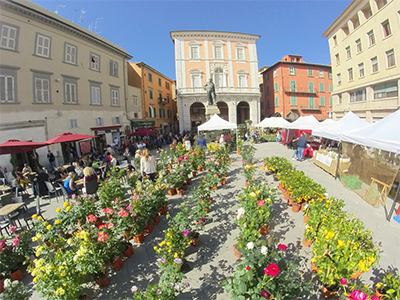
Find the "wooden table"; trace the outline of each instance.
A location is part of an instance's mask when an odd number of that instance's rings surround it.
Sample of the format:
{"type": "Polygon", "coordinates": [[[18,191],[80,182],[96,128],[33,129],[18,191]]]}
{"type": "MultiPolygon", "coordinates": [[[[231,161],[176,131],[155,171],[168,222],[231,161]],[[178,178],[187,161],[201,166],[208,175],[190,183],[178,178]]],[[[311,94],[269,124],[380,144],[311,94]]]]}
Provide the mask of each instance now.
{"type": "Polygon", "coordinates": [[[0,216],[7,216],[13,212],[19,209],[20,207],[26,205],[23,203],[11,203],[13,204],[8,204],[0,208],[0,216]]]}
{"type": "Polygon", "coordinates": [[[125,164],[123,165],[118,165],[117,167],[120,169],[127,169],[129,165],[130,164],[125,164]]]}
{"type": "Polygon", "coordinates": [[[12,189],[12,187],[4,185],[0,185],[0,191],[4,192],[8,191],[12,189]]]}

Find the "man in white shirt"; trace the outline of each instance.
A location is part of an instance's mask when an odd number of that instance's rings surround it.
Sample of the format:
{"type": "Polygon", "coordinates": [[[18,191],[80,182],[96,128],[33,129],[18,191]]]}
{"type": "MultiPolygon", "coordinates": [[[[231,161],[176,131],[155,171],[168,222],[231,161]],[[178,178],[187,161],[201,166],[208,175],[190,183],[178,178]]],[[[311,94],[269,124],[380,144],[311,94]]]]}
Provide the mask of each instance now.
{"type": "Polygon", "coordinates": [[[117,159],[116,159],[114,154],[111,154],[111,159],[112,157],[110,164],[111,162],[111,164],[113,167],[117,165],[117,159]]]}

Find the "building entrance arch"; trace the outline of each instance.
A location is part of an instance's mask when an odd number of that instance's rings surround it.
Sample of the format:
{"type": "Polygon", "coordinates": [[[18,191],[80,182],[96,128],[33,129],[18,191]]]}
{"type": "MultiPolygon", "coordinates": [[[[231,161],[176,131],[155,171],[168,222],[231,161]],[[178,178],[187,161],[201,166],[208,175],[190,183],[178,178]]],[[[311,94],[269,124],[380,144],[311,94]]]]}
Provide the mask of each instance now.
{"type": "Polygon", "coordinates": [[[223,101],[219,102],[218,101],[217,105],[220,111],[220,112],[219,116],[223,119],[229,122],[229,108],[226,102],[221,102],[223,101]]]}
{"type": "Polygon", "coordinates": [[[206,119],[205,114],[205,107],[203,103],[200,102],[196,102],[192,104],[190,108],[190,120],[191,128],[196,128],[203,123],[205,123],[206,119]]]}
{"type": "Polygon", "coordinates": [[[245,124],[245,121],[250,119],[250,107],[248,102],[242,101],[237,105],[237,124],[245,124]]]}

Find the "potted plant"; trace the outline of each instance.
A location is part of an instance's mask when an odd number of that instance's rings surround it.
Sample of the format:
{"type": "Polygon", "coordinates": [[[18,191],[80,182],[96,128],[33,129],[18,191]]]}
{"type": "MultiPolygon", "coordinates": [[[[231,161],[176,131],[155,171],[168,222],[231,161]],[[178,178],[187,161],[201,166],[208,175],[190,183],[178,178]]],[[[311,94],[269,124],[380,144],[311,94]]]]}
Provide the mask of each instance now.
{"type": "Polygon", "coordinates": [[[2,294],[2,299],[5,300],[16,300],[14,299],[23,300],[27,300],[31,298],[32,293],[28,291],[28,290],[22,282],[18,281],[13,281],[10,279],[6,279],[4,283],[4,291],[2,294]]]}
{"type": "Polygon", "coordinates": [[[376,296],[382,298],[386,297],[388,299],[400,299],[400,276],[389,271],[385,273],[380,282],[376,284],[376,293],[375,291],[376,296]]]}

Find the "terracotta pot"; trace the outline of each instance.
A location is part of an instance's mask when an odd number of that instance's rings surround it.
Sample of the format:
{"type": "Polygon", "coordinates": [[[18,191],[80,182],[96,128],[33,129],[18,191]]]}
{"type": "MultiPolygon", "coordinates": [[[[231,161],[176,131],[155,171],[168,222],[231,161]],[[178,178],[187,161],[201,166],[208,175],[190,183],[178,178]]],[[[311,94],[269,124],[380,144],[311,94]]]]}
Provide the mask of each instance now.
{"type": "Polygon", "coordinates": [[[280,183],[278,187],[281,192],[283,191],[283,187],[280,183]]]}
{"type": "Polygon", "coordinates": [[[167,191],[170,196],[171,196],[175,195],[177,191],[176,192],[176,188],[172,187],[174,188],[172,188],[167,191]]]}
{"type": "MultiPolygon", "coordinates": [[[[375,295],[381,299],[384,299],[382,298],[386,296],[385,295],[381,293],[379,289],[377,287],[375,290],[375,295]]],[[[0,292],[1,290],[1,285],[0,287],[0,292]]]]}
{"type": "Polygon", "coordinates": [[[101,287],[107,287],[109,284],[109,279],[107,274],[104,270],[104,278],[100,279],[96,279],[95,282],[101,287]]]}
{"type": "Polygon", "coordinates": [[[304,210],[304,203],[301,203],[301,212],[305,211],[304,210]]]}
{"type": "Polygon", "coordinates": [[[364,272],[358,272],[357,270],[353,270],[353,274],[349,277],[354,280],[355,280],[359,278],[364,272]]]}
{"type": "Polygon", "coordinates": [[[303,240],[303,245],[307,247],[310,247],[313,242],[313,240],[309,240],[307,241],[304,235],[303,240]]]}
{"type": "Polygon", "coordinates": [[[191,179],[187,179],[187,185],[191,185],[192,184],[192,180],[191,179]]]}
{"type": "Polygon", "coordinates": [[[159,213],[162,215],[166,215],[168,210],[168,208],[166,204],[162,209],[159,210],[159,213]]]}
{"type": "Polygon", "coordinates": [[[309,218],[309,216],[308,215],[304,215],[304,219],[303,220],[305,224],[308,220],[309,218]]]}
{"type": "Polygon", "coordinates": [[[21,281],[25,278],[24,277],[21,271],[19,270],[16,271],[10,274],[10,278],[14,281],[15,280],[21,281]]]}
{"type": "Polygon", "coordinates": [[[122,236],[123,234],[123,236],[126,240],[130,240],[132,237],[132,235],[130,233],[131,230],[127,231],[129,232],[123,232],[122,236]]]}
{"type": "Polygon", "coordinates": [[[245,185],[247,188],[249,185],[249,184],[246,180],[245,185]]]}
{"type": "Polygon", "coordinates": [[[311,271],[314,273],[318,273],[318,269],[312,261],[311,263],[311,271]]]}
{"type": "Polygon", "coordinates": [[[150,234],[153,230],[153,223],[149,224],[149,225],[145,227],[144,231],[146,232],[144,233],[149,233],[150,234]]]}
{"type": "Polygon", "coordinates": [[[287,202],[289,206],[291,206],[295,203],[294,202],[293,198],[292,198],[288,196],[288,200],[287,198],[288,202],[287,202]]]}
{"type": "Polygon", "coordinates": [[[268,233],[269,227],[270,226],[263,226],[259,228],[259,233],[262,235],[266,235],[268,233]]]}
{"type": "Polygon", "coordinates": [[[130,245],[126,250],[122,252],[124,257],[130,258],[134,253],[133,245],[130,245]]]}
{"type": "Polygon", "coordinates": [[[144,242],[145,238],[144,233],[143,231],[141,234],[133,236],[134,239],[136,243],[140,243],[140,244],[144,242]]]}
{"type": "Polygon", "coordinates": [[[183,190],[181,189],[177,189],[176,191],[178,196],[183,196],[183,190]]]}
{"type": "Polygon", "coordinates": [[[6,278],[2,278],[4,279],[0,279],[0,292],[4,292],[5,288],[4,290],[4,282],[6,278]]]}
{"type": "Polygon", "coordinates": [[[225,185],[226,183],[226,179],[223,179],[221,182],[222,185],[225,185]]]}
{"type": "Polygon", "coordinates": [[[110,266],[117,271],[120,271],[121,269],[124,265],[124,264],[121,257],[116,257],[112,263],[110,263],[110,266]]]}
{"type": "Polygon", "coordinates": [[[241,152],[239,151],[236,152],[238,153],[236,154],[241,155],[241,152]]]}
{"type": "Polygon", "coordinates": [[[216,190],[217,190],[217,186],[215,186],[211,189],[216,190]]]}
{"type": "Polygon", "coordinates": [[[196,177],[197,176],[197,172],[195,171],[193,171],[192,174],[193,177],[196,177]]]}
{"type": "Polygon", "coordinates": [[[160,217],[157,213],[157,216],[153,218],[153,221],[155,225],[158,225],[160,221],[160,217]]]}
{"type": "Polygon", "coordinates": [[[300,211],[301,205],[297,203],[293,203],[292,207],[292,211],[296,213],[298,213],[300,211]]]}
{"type": "Polygon", "coordinates": [[[329,288],[324,285],[321,290],[322,295],[325,299],[329,299],[336,295],[337,293],[337,291],[332,291],[328,289],[329,288]]]}
{"type": "Polygon", "coordinates": [[[192,247],[193,246],[197,246],[199,242],[199,236],[196,237],[198,238],[193,239],[195,240],[191,242],[192,247]]]}
{"type": "Polygon", "coordinates": [[[233,248],[234,254],[237,258],[241,258],[242,256],[242,254],[238,251],[237,246],[238,245],[233,245],[233,248]]]}
{"type": "Polygon", "coordinates": [[[183,188],[181,189],[186,191],[188,189],[188,185],[186,184],[185,184],[181,187],[183,188]]]}
{"type": "Polygon", "coordinates": [[[284,190],[283,195],[285,200],[289,200],[290,194],[289,196],[289,192],[288,194],[286,190],[284,190]]]}
{"type": "Polygon", "coordinates": [[[201,165],[199,168],[198,166],[198,171],[201,172],[203,170],[201,165]]]}

